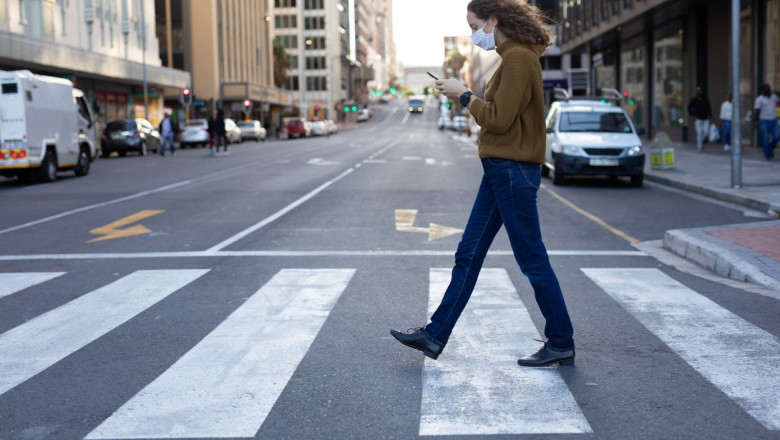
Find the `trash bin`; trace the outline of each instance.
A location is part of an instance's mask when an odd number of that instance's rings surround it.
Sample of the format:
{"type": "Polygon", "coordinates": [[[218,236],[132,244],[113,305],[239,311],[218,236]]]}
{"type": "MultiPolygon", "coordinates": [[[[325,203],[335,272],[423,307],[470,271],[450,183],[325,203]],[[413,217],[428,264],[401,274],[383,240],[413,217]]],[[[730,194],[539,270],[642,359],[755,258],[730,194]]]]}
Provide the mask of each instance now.
{"type": "Polygon", "coordinates": [[[671,146],[671,142],[668,135],[662,132],[657,135],[650,146],[650,152],[651,168],[664,170],[667,169],[672,169],[676,167],[675,158],[675,148],[671,146]]]}

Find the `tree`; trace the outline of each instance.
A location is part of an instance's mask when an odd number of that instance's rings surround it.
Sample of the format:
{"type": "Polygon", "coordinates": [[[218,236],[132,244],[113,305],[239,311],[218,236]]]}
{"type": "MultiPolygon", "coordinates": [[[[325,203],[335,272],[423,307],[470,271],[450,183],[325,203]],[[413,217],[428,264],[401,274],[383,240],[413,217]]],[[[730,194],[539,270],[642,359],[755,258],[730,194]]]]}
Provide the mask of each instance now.
{"type": "Polygon", "coordinates": [[[445,66],[447,71],[451,71],[454,77],[459,77],[459,73],[464,64],[467,58],[456,49],[452,49],[446,56],[445,66]]]}
{"type": "Polygon", "coordinates": [[[291,62],[285,48],[280,41],[275,40],[273,44],[274,70],[274,83],[276,87],[285,88],[287,83],[287,70],[291,67],[291,62]]]}

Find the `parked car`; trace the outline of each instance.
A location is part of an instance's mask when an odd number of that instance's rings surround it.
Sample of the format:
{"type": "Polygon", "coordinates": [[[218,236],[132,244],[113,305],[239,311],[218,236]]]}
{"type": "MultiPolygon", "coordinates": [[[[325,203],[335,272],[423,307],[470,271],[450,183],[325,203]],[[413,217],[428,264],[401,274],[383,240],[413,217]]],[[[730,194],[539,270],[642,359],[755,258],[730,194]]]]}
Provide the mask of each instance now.
{"type": "Polygon", "coordinates": [[[316,136],[330,135],[330,129],[326,121],[313,121],[312,124],[312,135],[316,136]]]}
{"type": "Polygon", "coordinates": [[[241,129],[237,125],[232,119],[226,118],[225,123],[226,135],[229,143],[239,143],[243,142],[242,133],[241,129]]]}
{"type": "Polygon", "coordinates": [[[256,120],[250,121],[241,121],[237,123],[238,126],[241,131],[242,139],[252,139],[256,141],[266,141],[267,134],[266,129],[262,126],[260,122],[256,120]]]}
{"type": "Polygon", "coordinates": [[[285,119],[285,124],[289,140],[290,139],[297,138],[306,136],[305,131],[305,120],[300,117],[289,117],[285,119]]]}
{"type": "Polygon", "coordinates": [[[547,134],[546,157],[542,172],[546,176],[553,171],[553,185],[562,184],[565,176],[582,175],[629,176],[632,186],[641,186],[643,181],[645,158],[645,150],[636,130],[628,116],[622,108],[596,100],[574,100],[553,102],[547,114],[547,134]]]}
{"type": "Polygon", "coordinates": [[[309,137],[312,136],[313,131],[312,122],[310,121],[304,121],[304,122],[305,137],[309,137]]]}
{"type": "Polygon", "coordinates": [[[452,125],[452,120],[448,117],[450,116],[444,116],[444,115],[439,117],[438,124],[438,128],[441,132],[442,131],[446,129],[448,130],[450,129],[452,125]]]}
{"type": "Polygon", "coordinates": [[[336,124],[333,120],[327,120],[326,123],[331,134],[332,134],[338,133],[339,129],[338,126],[337,122],[336,124]]]}
{"type": "Polygon", "coordinates": [[[206,119],[193,119],[186,122],[180,130],[180,147],[185,148],[188,146],[195,146],[199,145],[206,146],[209,142],[208,124],[206,119]]]}
{"type": "Polygon", "coordinates": [[[463,116],[456,116],[452,119],[450,129],[459,133],[464,133],[466,129],[468,123],[467,119],[463,116]]]}
{"type": "Polygon", "coordinates": [[[107,124],[102,134],[101,141],[101,153],[103,157],[109,157],[114,150],[121,156],[125,156],[128,151],[138,152],[142,156],[147,155],[148,151],[158,152],[161,144],[161,136],[157,129],[149,122],[146,119],[140,118],[134,119],[125,119],[112,121],[107,124]]]}

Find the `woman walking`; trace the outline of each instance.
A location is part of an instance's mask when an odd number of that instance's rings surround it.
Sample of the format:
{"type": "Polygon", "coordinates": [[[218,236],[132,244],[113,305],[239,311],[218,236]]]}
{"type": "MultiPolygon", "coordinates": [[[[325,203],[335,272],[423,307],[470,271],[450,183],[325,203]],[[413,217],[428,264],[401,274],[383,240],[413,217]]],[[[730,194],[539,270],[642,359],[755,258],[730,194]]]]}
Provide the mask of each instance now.
{"type": "Polygon", "coordinates": [[[552,40],[539,9],[519,0],[472,0],[467,7],[467,21],[471,29],[473,43],[485,50],[497,50],[502,62],[487,86],[484,99],[477,98],[457,79],[436,80],[436,88],[449,98],[458,99],[470,112],[481,127],[478,143],[478,150],[484,173],[464,234],[455,255],[455,262],[450,283],[440,304],[427,325],[407,332],[391,330],[391,334],[403,344],[421,351],[430,358],[436,359],[446,345],[455,324],[470,298],[489,247],[503,224],[506,228],[516,261],[532,285],[537,303],[546,321],[544,332],[547,340],[537,352],[518,360],[519,365],[535,367],[557,364],[572,365],[575,356],[572,326],[559,283],[551,266],[542,240],[536,202],[545,154],[546,134],[542,73],[539,59],[552,40]]]}

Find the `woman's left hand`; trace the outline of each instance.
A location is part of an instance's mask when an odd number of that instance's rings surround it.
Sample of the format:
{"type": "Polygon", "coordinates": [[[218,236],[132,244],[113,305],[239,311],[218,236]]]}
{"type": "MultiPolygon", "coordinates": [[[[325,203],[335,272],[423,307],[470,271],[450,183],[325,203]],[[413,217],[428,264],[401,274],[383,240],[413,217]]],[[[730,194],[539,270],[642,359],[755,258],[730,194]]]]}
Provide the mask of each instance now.
{"type": "Polygon", "coordinates": [[[451,78],[448,79],[435,81],[435,86],[439,92],[451,99],[457,99],[464,93],[469,90],[459,79],[451,78]]]}

